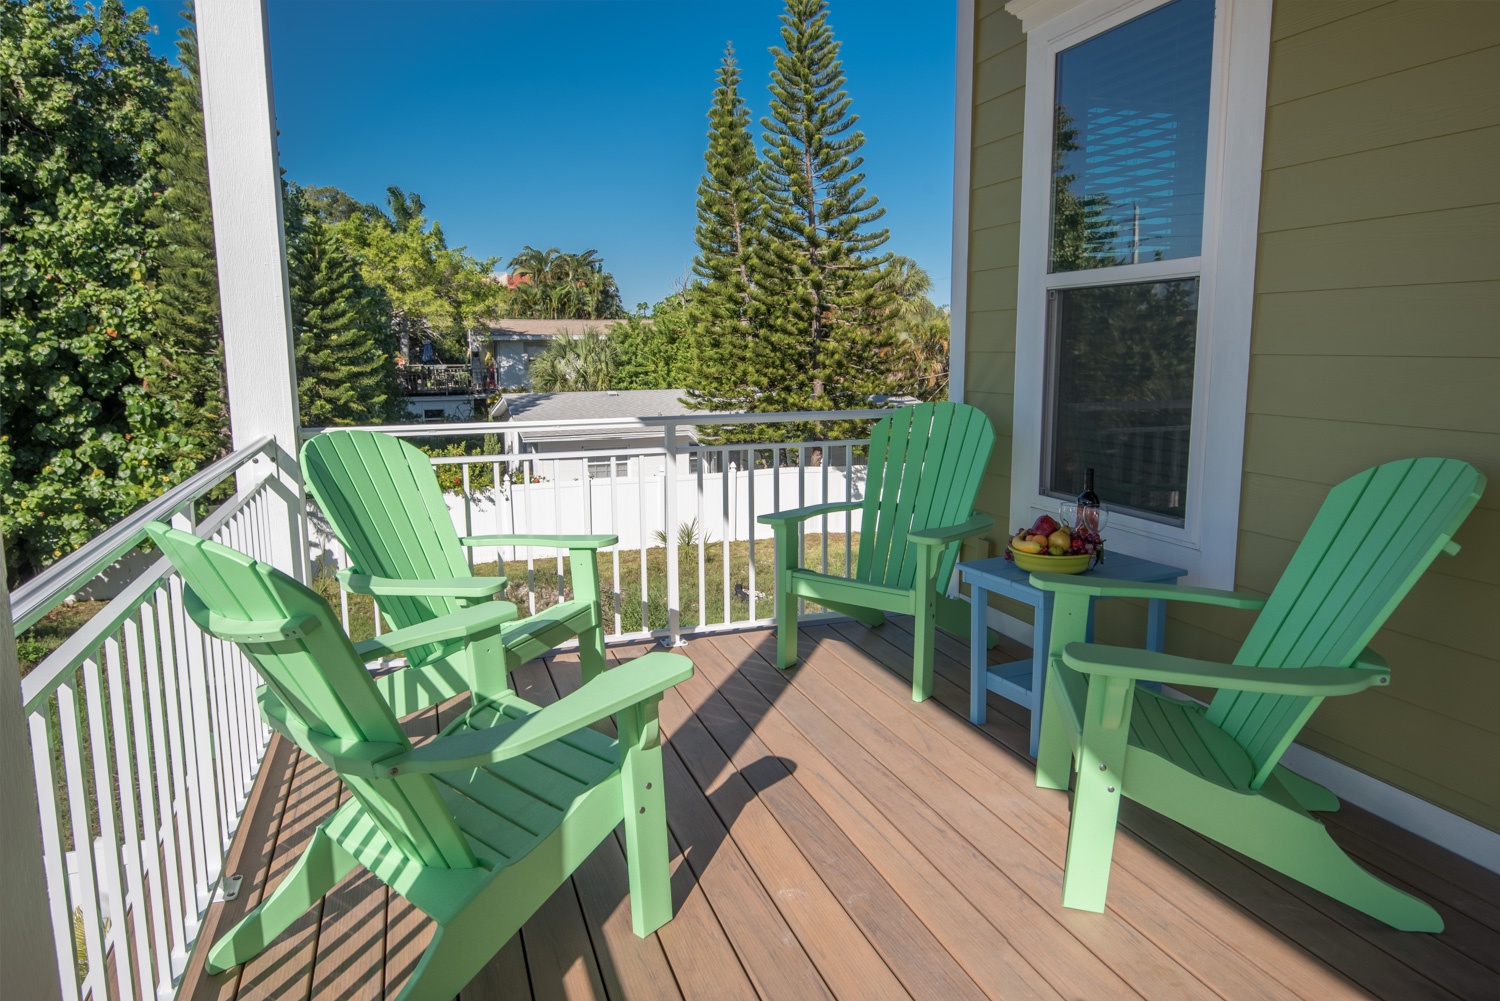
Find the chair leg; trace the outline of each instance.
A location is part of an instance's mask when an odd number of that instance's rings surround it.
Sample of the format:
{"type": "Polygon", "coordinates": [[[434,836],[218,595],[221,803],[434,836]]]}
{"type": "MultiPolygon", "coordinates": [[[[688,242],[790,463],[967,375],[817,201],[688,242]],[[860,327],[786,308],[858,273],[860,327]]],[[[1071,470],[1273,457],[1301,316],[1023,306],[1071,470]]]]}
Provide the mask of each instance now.
{"type": "Polygon", "coordinates": [[[498,928],[481,920],[478,914],[464,914],[447,924],[439,924],[416,967],[397,996],[395,1001],[452,1001],[515,933],[516,927],[498,928]]]}
{"type": "Polygon", "coordinates": [[[1081,766],[1074,794],[1063,883],[1063,903],[1065,907],[1102,913],[1105,906],[1121,794],[1118,782],[1089,773],[1081,766]]]}
{"type": "Polygon", "coordinates": [[[352,856],[332,840],[320,826],[308,847],[278,885],[262,903],[214,944],[207,957],[205,968],[210,975],[220,973],[253,958],[359,864],[352,856]]]}
{"type": "Polygon", "coordinates": [[[603,673],[606,661],[605,656],[604,629],[597,625],[580,633],[578,637],[580,665],[583,683],[587,683],[603,673]]]}
{"type": "Polygon", "coordinates": [[[638,704],[621,712],[621,742],[626,748],[621,774],[621,784],[624,803],[625,844],[633,931],[641,939],[651,934],[672,918],[672,911],[662,757],[655,703],[650,706],[638,704]]]}
{"type": "Polygon", "coordinates": [[[1259,796],[1212,793],[1193,800],[1167,804],[1155,803],[1165,815],[1275,870],[1401,931],[1442,932],[1444,923],[1435,910],[1425,902],[1384,882],[1352,860],[1332,838],[1323,823],[1302,810],[1293,789],[1279,780],[1279,769],[1262,789],[1259,796]]]}
{"type": "Polygon", "coordinates": [[[929,698],[932,692],[935,652],[936,598],[929,588],[924,602],[917,605],[915,612],[914,635],[913,678],[912,700],[916,702],[922,702],[929,698]]]}
{"type": "Polygon", "coordinates": [[[797,596],[789,591],[777,590],[776,623],[777,645],[776,666],[780,669],[787,669],[797,664],[798,631],[797,596]]]}
{"type": "Polygon", "coordinates": [[[1061,714],[1063,710],[1050,704],[1056,697],[1050,684],[1044,692],[1040,737],[1037,755],[1036,784],[1039,788],[1067,791],[1071,777],[1073,758],[1070,742],[1061,714]]]}

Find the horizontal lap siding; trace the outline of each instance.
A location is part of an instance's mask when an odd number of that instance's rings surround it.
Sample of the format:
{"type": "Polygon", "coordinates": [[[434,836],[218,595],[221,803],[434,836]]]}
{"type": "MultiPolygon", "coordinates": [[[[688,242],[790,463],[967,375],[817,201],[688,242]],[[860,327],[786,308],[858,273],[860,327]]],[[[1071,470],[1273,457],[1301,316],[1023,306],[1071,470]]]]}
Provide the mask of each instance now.
{"type": "Polygon", "coordinates": [[[976,11],[970,202],[965,400],[988,414],[997,436],[988,470],[982,480],[977,507],[996,518],[996,527],[988,535],[992,549],[983,553],[970,544],[964,551],[968,558],[1001,552],[1008,522],[1015,369],[1015,335],[1022,134],[1024,110],[1025,40],[1018,21],[996,0],[981,0],[976,11]]]}
{"type": "MultiPolygon", "coordinates": [[[[1329,487],[1362,468],[1400,456],[1437,455],[1465,458],[1488,476],[1491,490],[1460,533],[1461,555],[1439,559],[1374,643],[1393,663],[1392,687],[1324,703],[1301,742],[1493,829],[1500,829],[1500,788],[1478,763],[1500,757],[1500,631],[1493,626],[1500,611],[1500,180],[1500,3],[1393,0],[1278,0],[1274,12],[1237,578],[1241,588],[1267,590],[1273,585],[1329,487]]],[[[967,398],[990,414],[1000,438],[982,487],[981,504],[999,522],[991,537],[1000,544],[1007,529],[1022,135],[1025,55],[1020,23],[993,0],[978,4],[971,172],[967,398]]],[[[1250,617],[1220,610],[1174,612],[1168,646],[1176,653],[1219,658],[1233,655],[1250,617]]],[[[1123,602],[1099,615],[1103,636],[1143,634],[1144,614],[1123,602]]]]}
{"type": "MultiPolygon", "coordinates": [[[[1240,587],[1263,591],[1273,586],[1330,485],[1378,461],[1419,454],[1454,456],[1474,463],[1490,479],[1490,492],[1457,537],[1465,550],[1456,558],[1442,558],[1416,586],[1374,642],[1394,668],[1391,688],[1325,702],[1302,735],[1301,742],[1489,827],[1500,830],[1500,786],[1480,763],[1500,756],[1500,667],[1495,622],[1500,606],[1500,165],[1500,4],[1419,2],[1294,4],[1282,1],[1275,6],[1237,580],[1240,587]]],[[[1193,619],[1172,645],[1220,647],[1206,632],[1242,635],[1243,630],[1193,619]]]]}

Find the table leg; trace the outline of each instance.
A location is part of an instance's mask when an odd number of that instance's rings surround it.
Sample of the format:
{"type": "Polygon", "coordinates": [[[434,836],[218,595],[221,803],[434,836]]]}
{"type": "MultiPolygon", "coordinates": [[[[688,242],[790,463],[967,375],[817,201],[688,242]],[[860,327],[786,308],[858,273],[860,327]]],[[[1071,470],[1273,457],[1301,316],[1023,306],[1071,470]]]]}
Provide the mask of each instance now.
{"type": "Polygon", "coordinates": [[[987,664],[988,652],[986,644],[987,634],[988,591],[977,584],[971,584],[971,626],[970,637],[971,699],[971,722],[977,725],[985,723],[988,688],[987,664]]]}
{"type": "Polygon", "coordinates": [[[1043,597],[1036,607],[1033,641],[1033,666],[1031,692],[1031,711],[1029,753],[1032,757],[1036,757],[1039,744],[1046,672],[1046,664],[1050,642],[1053,604],[1051,592],[1041,592],[1043,597]]]}
{"type": "Polygon", "coordinates": [[[1164,651],[1167,605],[1166,600],[1158,599],[1151,599],[1148,603],[1147,638],[1147,648],[1153,651],[1160,652],[1164,651]]]}
{"type": "MultiPolygon", "coordinates": [[[[1146,643],[1149,650],[1160,652],[1164,650],[1167,604],[1163,599],[1149,599],[1148,604],[1147,632],[1146,643]]],[[[1162,684],[1158,682],[1140,681],[1140,685],[1159,694],[1162,690],[1162,684]]]]}

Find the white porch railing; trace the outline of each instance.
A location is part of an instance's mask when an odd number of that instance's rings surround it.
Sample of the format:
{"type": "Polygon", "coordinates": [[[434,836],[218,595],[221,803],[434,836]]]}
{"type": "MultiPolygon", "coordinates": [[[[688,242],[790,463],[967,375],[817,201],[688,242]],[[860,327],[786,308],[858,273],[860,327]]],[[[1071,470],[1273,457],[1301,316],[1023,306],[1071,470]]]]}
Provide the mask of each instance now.
{"type": "MultiPolygon", "coordinates": [[[[184,614],[181,579],[158,559],[21,680],[23,707],[28,718],[56,961],[65,999],[171,998],[183,972],[270,737],[253,703],[258,677],[236,648],[205,637],[184,614]]],[[[861,498],[865,472],[859,439],[690,445],[677,432],[696,423],[743,425],[870,420],[886,412],[870,411],[571,423],[573,431],[618,426],[653,428],[660,444],[547,452],[498,451],[433,459],[450,485],[448,507],[462,534],[576,532],[620,534],[622,543],[600,554],[612,638],[651,635],[676,644],[684,633],[771,623],[774,570],[758,515],[801,505],[861,498]],[[676,544],[683,525],[695,526],[685,547],[676,544]],[[693,584],[682,586],[685,559],[693,584]],[[695,599],[685,622],[684,597],[695,599]]],[[[275,475],[247,476],[252,466],[271,474],[275,444],[265,437],[225,458],[128,517],[11,595],[18,634],[141,545],[149,521],[168,521],[267,561],[287,552],[287,514],[299,539],[302,512],[287,512],[292,496],[275,475]],[[246,483],[197,524],[194,515],[223,484],[246,483]]],[[[508,561],[527,612],[562,597],[562,552],[489,549],[471,557],[508,561]]],[[[858,514],[812,521],[825,571],[848,572],[858,514]]],[[[426,439],[514,434],[515,425],[468,424],[386,427],[379,430],[426,439]]],[[[314,513],[307,531],[315,560],[343,556],[314,513]]],[[[347,628],[350,599],[339,597],[347,628]]]]}
{"type": "MultiPolygon", "coordinates": [[[[771,538],[771,530],[757,522],[757,516],[804,505],[862,499],[866,467],[861,453],[868,437],[794,442],[756,441],[692,445],[683,428],[869,421],[889,414],[884,410],[567,421],[404,425],[371,428],[418,441],[499,438],[503,447],[480,454],[433,457],[458,534],[616,533],[621,543],[600,552],[600,574],[611,638],[657,636],[676,646],[683,634],[772,623],[773,568],[767,543],[758,554],[755,542],[771,538]],[[610,432],[627,435],[636,442],[628,447],[577,447],[543,451],[526,450],[525,435],[546,445],[606,437],[610,432]],[[684,560],[691,580],[684,589],[684,560]],[[659,443],[639,444],[647,434],[659,443]]],[[[529,613],[563,597],[563,552],[525,547],[470,550],[470,562],[504,561],[513,583],[507,595],[529,613]]],[[[823,572],[848,573],[859,515],[825,515],[803,527],[819,537],[818,550],[823,572]]],[[[315,510],[309,530],[313,566],[347,565],[347,558],[315,510]]],[[[345,626],[351,623],[349,597],[340,595],[345,626]]],[[[334,429],[304,429],[305,436],[334,429]]]]}
{"type": "MultiPolygon", "coordinates": [[[[181,582],[164,559],[153,564],[22,680],[42,826],[45,869],[59,974],[64,998],[170,998],[181,975],[270,735],[253,708],[256,676],[235,647],[205,638],[184,614],[181,582]]],[[[285,493],[266,478],[236,493],[194,527],[194,509],[250,462],[269,467],[270,438],[235,452],[141,509],[14,593],[17,632],[35,622],[144,540],[147,522],[165,520],[266,560],[274,551],[272,506],[286,504],[285,493]]]]}

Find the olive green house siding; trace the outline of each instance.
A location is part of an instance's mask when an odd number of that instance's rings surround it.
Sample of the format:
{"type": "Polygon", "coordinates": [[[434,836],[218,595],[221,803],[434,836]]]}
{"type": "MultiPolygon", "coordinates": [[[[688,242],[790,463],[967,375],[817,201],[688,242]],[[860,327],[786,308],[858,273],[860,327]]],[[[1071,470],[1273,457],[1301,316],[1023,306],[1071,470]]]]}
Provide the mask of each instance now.
{"type": "MultiPolygon", "coordinates": [[[[1302,734],[1300,743],[1489,828],[1500,831],[1500,785],[1486,764],[1500,755],[1500,444],[1500,3],[1420,0],[1281,0],[1274,6],[1236,572],[1236,587],[1265,593],[1275,584],[1328,488],[1368,465],[1410,455],[1464,458],[1487,475],[1491,489],[1459,533],[1460,556],[1439,561],[1403,603],[1373,644],[1393,665],[1392,687],[1325,703],[1302,734]]],[[[966,398],[990,413],[1002,437],[983,496],[1000,526],[1008,525],[1010,393],[1015,344],[1014,311],[1025,45],[1019,22],[995,2],[978,5],[975,34],[966,398]]],[[[1170,619],[1168,650],[1201,657],[1232,657],[1249,623],[1234,613],[1192,611],[1170,619]]],[[[1104,629],[1129,635],[1140,614],[1124,607],[1104,617],[1104,629]]]]}

